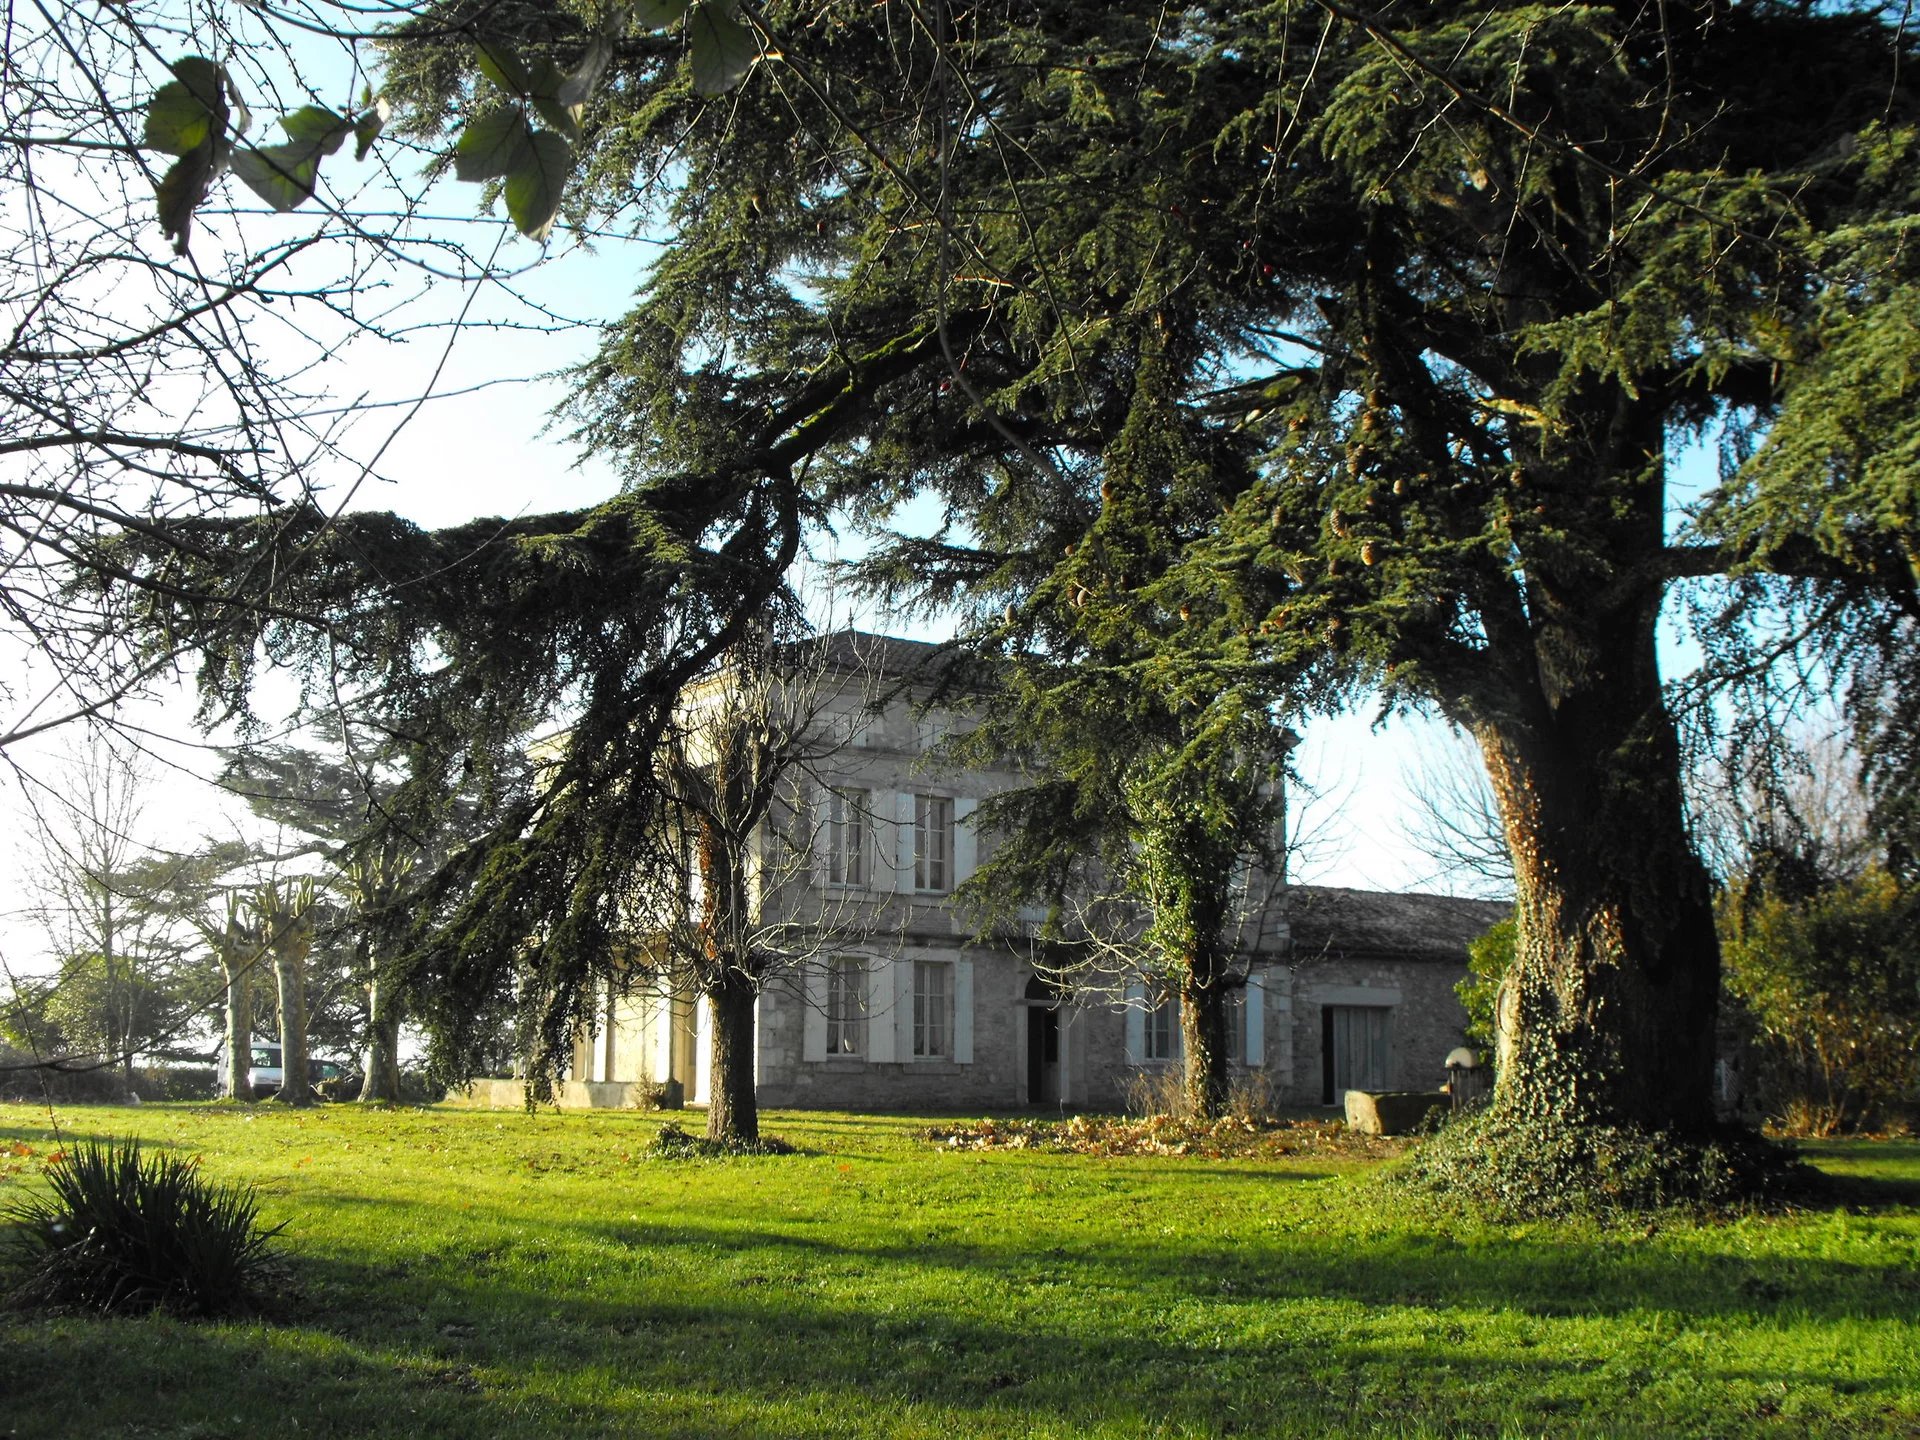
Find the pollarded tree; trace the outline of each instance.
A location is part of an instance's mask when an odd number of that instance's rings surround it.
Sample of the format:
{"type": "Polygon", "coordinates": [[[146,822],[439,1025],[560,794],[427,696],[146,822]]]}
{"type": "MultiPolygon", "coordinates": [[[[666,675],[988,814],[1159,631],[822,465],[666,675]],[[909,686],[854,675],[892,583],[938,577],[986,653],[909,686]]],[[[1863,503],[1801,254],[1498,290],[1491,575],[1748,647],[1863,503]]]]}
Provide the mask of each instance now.
{"type": "Polygon", "coordinates": [[[258,887],[248,898],[251,926],[258,946],[271,957],[276,988],[282,1072],[282,1088],[271,1098],[278,1103],[302,1108],[316,1103],[308,1067],[309,1047],[308,960],[313,942],[315,891],[311,877],[297,880],[272,880],[258,887]]]}
{"type": "MultiPolygon", "coordinates": [[[[324,746],[259,745],[228,750],[220,785],[244,800],[254,814],[299,837],[281,856],[312,853],[324,863],[323,884],[338,901],[317,931],[335,952],[347,952],[351,984],[365,994],[364,1024],[353,1025],[364,1052],[363,1102],[394,1102],[400,1098],[399,1034],[406,1012],[403,939],[409,923],[411,894],[445,854],[482,825],[472,785],[460,784],[451,792],[433,794],[401,811],[405,775],[394,762],[392,743],[367,738],[377,722],[376,708],[364,704],[352,725],[333,717],[318,726],[324,746]]],[[[517,768],[503,759],[503,771],[517,768]]]]}

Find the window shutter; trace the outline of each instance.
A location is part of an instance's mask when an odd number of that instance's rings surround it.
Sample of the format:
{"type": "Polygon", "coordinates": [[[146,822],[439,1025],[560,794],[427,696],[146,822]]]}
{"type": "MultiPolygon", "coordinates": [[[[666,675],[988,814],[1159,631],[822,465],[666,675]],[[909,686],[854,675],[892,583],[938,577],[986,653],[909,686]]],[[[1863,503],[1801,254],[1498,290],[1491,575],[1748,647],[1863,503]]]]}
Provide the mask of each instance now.
{"type": "Polygon", "coordinates": [[[953,1004],[954,1010],[952,1040],[953,1060],[960,1064],[971,1064],[973,1059],[973,1013],[974,1009],[973,966],[971,960],[961,959],[953,963],[953,1004]]]}
{"type": "Polygon", "coordinates": [[[815,963],[806,966],[804,972],[803,1019],[803,1061],[822,1061],[826,1059],[827,1001],[827,977],[824,965],[815,963]]]}
{"type": "Polygon", "coordinates": [[[867,888],[884,894],[900,889],[897,862],[897,796],[892,792],[876,788],[869,790],[868,838],[869,876],[867,888]]]}
{"type": "Polygon", "coordinates": [[[828,854],[831,814],[829,792],[825,786],[813,784],[804,787],[800,795],[806,810],[800,818],[807,837],[807,852],[811,882],[817,888],[828,884],[828,854]]]}
{"type": "Polygon", "coordinates": [[[1255,969],[1249,972],[1245,989],[1245,999],[1242,1008],[1245,1028],[1243,1050],[1244,1062],[1248,1068],[1264,1067],[1264,1004],[1265,970],[1255,969]]]}
{"type": "Polygon", "coordinates": [[[913,960],[896,961],[892,967],[892,1017],[896,1060],[910,1063],[913,1059],[913,1026],[915,970],[913,960]]]}
{"type": "Polygon", "coordinates": [[[901,893],[912,894],[916,890],[915,841],[916,797],[911,791],[901,791],[896,798],[896,814],[897,820],[895,854],[896,887],[901,893]]]}
{"type": "Polygon", "coordinates": [[[955,798],[953,802],[954,828],[951,888],[956,887],[971,877],[976,867],[977,857],[977,839],[973,819],[978,804],[977,800],[969,798],[955,798]]]}
{"type": "Polygon", "coordinates": [[[1124,1013],[1125,1027],[1125,1061],[1131,1065],[1140,1065],[1145,1059],[1145,1010],[1146,998],[1144,986],[1138,983],[1127,985],[1125,992],[1126,1008],[1124,1013]]]}
{"type": "Polygon", "coordinates": [[[896,1009],[894,1002],[894,963],[888,959],[876,958],[869,962],[867,996],[867,1057],[871,1062],[890,1063],[896,1060],[898,1053],[895,1043],[896,1009]]]}

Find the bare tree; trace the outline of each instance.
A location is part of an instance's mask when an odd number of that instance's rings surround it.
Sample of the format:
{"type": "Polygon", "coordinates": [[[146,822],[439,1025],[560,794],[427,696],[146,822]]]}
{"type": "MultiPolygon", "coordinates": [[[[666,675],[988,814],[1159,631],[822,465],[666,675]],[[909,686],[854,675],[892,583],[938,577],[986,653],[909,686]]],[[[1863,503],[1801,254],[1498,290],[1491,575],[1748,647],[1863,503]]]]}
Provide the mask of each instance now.
{"type": "MultiPolygon", "coordinates": [[[[1077,712],[1051,730],[1053,764],[1080,779],[1046,781],[986,803],[986,820],[1006,837],[966,889],[977,917],[990,927],[1039,902],[1050,912],[1039,928],[1035,964],[1062,992],[1146,1009],[1178,1011],[1179,1109],[1193,1116],[1216,1117],[1228,1105],[1232,1033],[1254,964],[1280,950],[1286,882],[1285,774],[1295,735],[1264,712],[1242,711],[1230,728],[1202,737],[1196,728],[1132,729],[1077,712]],[[1190,763],[1193,749],[1214,746],[1205,763],[1190,763]]],[[[985,760],[1007,730],[991,723],[958,743],[958,751],[985,760]]],[[[1175,1060],[1171,1034],[1167,1052],[1147,1058],[1175,1060]]]]}
{"type": "Polygon", "coordinates": [[[1873,802],[1861,780],[1861,759],[1840,719],[1827,723],[1808,717],[1756,735],[1692,770],[1688,787],[1692,823],[1701,855],[1717,878],[1726,883],[1764,871],[1765,877],[1798,894],[1857,877],[1870,863],[1884,859],[1884,845],[1873,829],[1873,802]]]}
{"type": "Polygon", "coordinates": [[[877,907],[847,899],[812,882],[820,829],[832,822],[822,805],[831,792],[832,758],[845,747],[860,709],[876,699],[869,661],[849,632],[819,638],[781,641],[759,633],[731,650],[720,666],[687,691],[646,779],[659,799],[653,846],[634,869],[625,901],[634,937],[625,974],[629,986],[692,992],[704,999],[712,1018],[707,1136],[716,1141],[752,1141],[759,1135],[754,1070],[756,1000],[769,981],[872,932],[877,907]]]}
{"type": "Polygon", "coordinates": [[[1403,771],[1403,789],[1413,808],[1406,839],[1438,867],[1434,880],[1453,892],[1461,890],[1486,898],[1507,898],[1513,894],[1514,872],[1505,825],[1477,747],[1459,730],[1449,730],[1444,744],[1437,743],[1425,750],[1418,767],[1403,771]]]}
{"type": "MultiPolygon", "coordinates": [[[[136,758],[103,743],[87,751],[68,751],[57,784],[39,791],[34,805],[28,874],[35,911],[59,968],[53,975],[25,986],[39,1012],[59,1033],[62,1051],[83,1051],[94,1063],[118,1065],[124,1086],[131,1092],[135,1053],[174,1034],[197,1009],[184,973],[192,960],[178,912],[170,904],[173,865],[143,842],[139,832],[152,778],[136,758]]],[[[80,1060],[77,1054],[48,1057],[54,1064],[80,1060]]]]}

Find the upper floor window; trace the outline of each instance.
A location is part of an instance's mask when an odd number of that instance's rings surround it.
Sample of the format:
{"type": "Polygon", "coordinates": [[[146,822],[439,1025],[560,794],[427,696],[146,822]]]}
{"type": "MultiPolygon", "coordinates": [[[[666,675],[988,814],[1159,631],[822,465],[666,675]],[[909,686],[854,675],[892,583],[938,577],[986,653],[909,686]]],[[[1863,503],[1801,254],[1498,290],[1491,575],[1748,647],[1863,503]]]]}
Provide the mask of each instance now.
{"type": "Polygon", "coordinates": [[[916,890],[942,892],[952,888],[952,872],[954,811],[951,797],[932,795],[915,795],[914,800],[914,883],[916,890]]]}
{"type": "Polygon", "coordinates": [[[857,1056],[865,1054],[867,1046],[866,992],[867,972],[864,961],[857,957],[841,957],[830,960],[827,971],[826,1014],[826,1055],[831,1056],[857,1056]]]}
{"type": "Polygon", "coordinates": [[[828,795],[826,878],[830,884],[857,886],[867,884],[867,819],[870,808],[870,794],[864,790],[834,790],[828,795]]]}

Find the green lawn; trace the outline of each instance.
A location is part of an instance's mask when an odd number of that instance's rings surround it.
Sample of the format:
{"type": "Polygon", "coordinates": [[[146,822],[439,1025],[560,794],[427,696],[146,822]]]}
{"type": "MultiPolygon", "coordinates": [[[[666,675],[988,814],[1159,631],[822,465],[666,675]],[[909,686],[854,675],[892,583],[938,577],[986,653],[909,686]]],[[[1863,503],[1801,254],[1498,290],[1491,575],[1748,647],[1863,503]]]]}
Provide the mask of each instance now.
{"type": "Polygon", "coordinates": [[[1811,1157],[1847,1181],[1830,1209],[1715,1226],[1667,1225],[1647,1231],[1445,1225],[1400,1210],[1365,1165],[1320,1159],[1267,1162],[942,1152],[913,1138],[923,1121],[774,1113],[765,1128],[804,1148],[795,1157],[666,1162],[646,1156],[659,1119],[632,1115],[307,1112],[157,1106],[61,1110],[56,1142],[47,1111],[0,1105],[0,1201],[33,1179],[55,1143],[128,1134],[202,1156],[210,1174],[255,1182],[268,1219],[287,1219],[294,1290],[270,1320],[228,1324],[0,1315],[0,1437],[321,1435],[702,1437],[1381,1434],[1920,1435],[1920,1144],[1820,1145],[1811,1157]]]}

